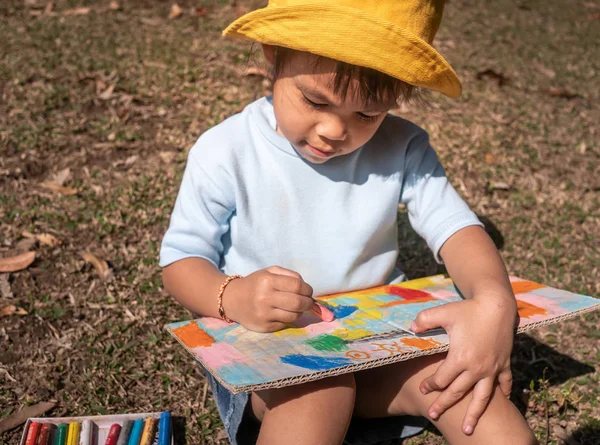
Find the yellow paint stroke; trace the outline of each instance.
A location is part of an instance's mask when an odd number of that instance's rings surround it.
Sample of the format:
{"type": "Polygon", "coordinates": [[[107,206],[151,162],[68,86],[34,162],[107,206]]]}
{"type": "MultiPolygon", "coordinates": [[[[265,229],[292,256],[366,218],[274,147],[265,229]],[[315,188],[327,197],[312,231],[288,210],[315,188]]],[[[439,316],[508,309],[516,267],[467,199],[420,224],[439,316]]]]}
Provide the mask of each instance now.
{"type": "Polygon", "coordinates": [[[530,281],[517,281],[515,282],[511,282],[511,286],[515,294],[526,293],[536,289],[543,288],[547,286],[541,284],[530,281]]]}
{"type": "Polygon", "coordinates": [[[429,287],[436,286],[451,284],[453,282],[449,279],[447,279],[442,275],[436,275],[434,276],[416,279],[396,284],[398,286],[410,289],[418,290],[429,287]]]}
{"type": "Polygon", "coordinates": [[[340,338],[344,340],[349,340],[349,341],[367,337],[373,335],[373,332],[365,329],[356,328],[351,330],[347,329],[337,329],[330,334],[340,338]]]}
{"type": "Polygon", "coordinates": [[[401,341],[404,345],[411,347],[415,347],[419,349],[424,350],[431,349],[442,345],[441,343],[436,341],[432,339],[422,338],[417,338],[409,337],[407,338],[402,338],[401,341]]]}
{"type": "Polygon", "coordinates": [[[195,322],[191,322],[183,326],[172,330],[175,335],[189,348],[204,347],[211,346],[214,342],[214,338],[205,331],[200,328],[195,322]]]}
{"type": "Polygon", "coordinates": [[[274,334],[278,337],[284,338],[289,337],[298,337],[307,336],[308,334],[307,330],[304,328],[287,328],[282,330],[274,332],[274,334]]]}
{"type": "Polygon", "coordinates": [[[529,318],[536,315],[547,315],[548,311],[543,308],[521,300],[517,300],[518,315],[522,318],[529,318]]]}

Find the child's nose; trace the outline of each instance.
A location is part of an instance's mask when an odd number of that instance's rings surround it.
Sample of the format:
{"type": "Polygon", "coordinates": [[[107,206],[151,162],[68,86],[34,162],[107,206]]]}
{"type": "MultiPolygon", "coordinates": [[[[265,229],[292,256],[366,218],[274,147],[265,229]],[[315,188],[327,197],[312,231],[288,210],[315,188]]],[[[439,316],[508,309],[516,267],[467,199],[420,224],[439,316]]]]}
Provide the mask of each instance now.
{"type": "Polygon", "coordinates": [[[335,114],[331,113],[327,113],[318,124],[316,130],[319,135],[324,138],[332,140],[345,140],[347,136],[347,126],[343,119],[339,116],[335,114]]]}

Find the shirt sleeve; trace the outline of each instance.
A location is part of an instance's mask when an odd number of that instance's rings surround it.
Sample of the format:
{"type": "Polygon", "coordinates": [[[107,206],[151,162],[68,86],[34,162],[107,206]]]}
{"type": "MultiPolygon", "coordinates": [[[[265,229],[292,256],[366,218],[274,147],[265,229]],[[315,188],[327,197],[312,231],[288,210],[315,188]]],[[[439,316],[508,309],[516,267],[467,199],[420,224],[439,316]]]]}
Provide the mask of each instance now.
{"type": "Polygon", "coordinates": [[[438,264],[443,262],[439,254],[442,245],[455,233],[465,227],[475,225],[484,226],[468,206],[448,180],[435,152],[430,145],[427,133],[422,131],[412,139],[408,146],[405,159],[402,190],[400,201],[406,205],[411,225],[418,234],[423,237],[432,251],[438,264]]]}
{"type": "Polygon", "coordinates": [[[162,241],[159,265],[163,267],[182,259],[190,257],[197,257],[206,259],[218,267],[224,248],[222,239],[224,234],[229,230],[229,221],[235,207],[234,191],[230,184],[229,176],[226,170],[214,155],[218,150],[202,147],[202,137],[190,151],[179,191],[171,217],[169,227],[162,241]]]}

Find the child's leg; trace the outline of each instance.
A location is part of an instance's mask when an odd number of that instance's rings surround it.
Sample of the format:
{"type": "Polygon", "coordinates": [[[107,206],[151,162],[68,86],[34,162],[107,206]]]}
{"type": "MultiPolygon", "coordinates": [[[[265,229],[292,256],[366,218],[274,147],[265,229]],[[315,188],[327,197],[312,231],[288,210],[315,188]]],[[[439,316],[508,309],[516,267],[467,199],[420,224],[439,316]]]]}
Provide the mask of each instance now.
{"type": "Polygon", "coordinates": [[[257,445],[277,444],[296,445],[339,445],[343,441],[353,413],[356,389],[353,374],[346,374],[338,376],[294,386],[257,392],[252,394],[251,402],[254,415],[262,422],[257,445]]]}
{"type": "MultiPolygon", "coordinates": [[[[427,416],[428,408],[440,393],[435,391],[424,396],[418,388],[422,380],[434,372],[446,355],[436,355],[411,360],[391,365],[355,373],[357,391],[355,407],[355,414],[362,417],[380,417],[400,415],[427,416]]],[[[525,420],[516,408],[503,394],[500,389],[496,388],[483,415],[481,416],[473,434],[467,437],[462,431],[463,419],[471,398],[470,392],[455,405],[449,409],[436,421],[431,421],[440,431],[448,442],[453,445],[461,444],[514,445],[527,445],[538,444],[525,420]]]]}

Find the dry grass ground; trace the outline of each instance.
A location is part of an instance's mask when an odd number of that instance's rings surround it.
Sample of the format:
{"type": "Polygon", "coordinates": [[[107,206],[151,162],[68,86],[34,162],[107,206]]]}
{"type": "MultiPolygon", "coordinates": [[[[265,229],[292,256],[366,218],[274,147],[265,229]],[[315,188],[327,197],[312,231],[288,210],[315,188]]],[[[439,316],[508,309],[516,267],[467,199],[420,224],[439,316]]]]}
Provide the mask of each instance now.
{"type": "MultiPolygon", "coordinates": [[[[199,134],[265,93],[269,86],[258,76],[242,76],[251,49],[247,43],[224,40],[218,32],[235,17],[262,2],[207,0],[181,0],[182,15],[169,19],[170,3],[154,0],[121,0],[110,8],[108,0],[2,0],[0,8],[0,258],[28,249],[37,251],[37,259],[28,269],[0,277],[0,306],[13,304],[28,313],[0,317],[0,419],[41,400],[59,402],[49,415],[82,415],[170,409],[178,418],[178,441],[193,444],[225,443],[220,421],[200,370],[162,328],[165,323],[189,316],[162,291],[157,256],[189,149],[199,134]],[[79,254],[89,251],[109,267],[108,277],[100,281],[96,269],[79,254]],[[63,185],[62,193],[41,185],[50,179],[63,185]],[[29,241],[24,232],[54,236],[29,241]]],[[[410,107],[400,112],[428,130],[454,184],[488,225],[512,274],[599,297],[600,170],[598,136],[600,113],[600,2],[585,0],[500,0],[492,2],[450,0],[436,44],[456,68],[464,84],[464,94],[457,102],[431,95],[429,109],[410,107]]],[[[513,396],[543,444],[600,444],[600,315],[596,312],[518,338],[513,358],[515,381],[513,396]]],[[[412,277],[435,273],[439,269],[401,216],[402,263],[412,277]]],[[[426,432],[407,442],[414,445],[444,443],[435,432],[426,432]]],[[[18,444],[19,428],[0,435],[0,443],[18,444]]]]}

